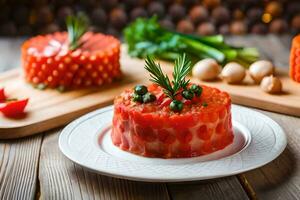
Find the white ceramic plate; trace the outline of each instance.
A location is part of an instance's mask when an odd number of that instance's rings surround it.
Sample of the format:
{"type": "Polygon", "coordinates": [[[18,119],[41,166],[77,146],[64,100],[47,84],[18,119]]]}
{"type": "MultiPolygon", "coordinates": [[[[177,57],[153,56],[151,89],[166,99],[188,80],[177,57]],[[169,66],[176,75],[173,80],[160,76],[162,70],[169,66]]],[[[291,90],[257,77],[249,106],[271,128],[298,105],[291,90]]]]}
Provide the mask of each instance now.
{"type": "Polygon", "coordinates": [[[177,159],[168,159],[148,158],[132,154],[121,150],[113,145],[110,138],[110,129],[113,113],[113,107],[111,106],[92,112],[76,120],[68,125],[62,132],[59,138],[59,146],[64,155],[76,163],[98,173],[119,178],[143,181],[160,182],[173,182],[199,180],[208,179],[232,175],[247,171],[261,166],[275,159],[284,149],[287,143],[285,134],[279,125],[267,116],[249,109],[234,105],[232,107],[233,124],[235,137],[233,143],[224,149],[208,155],[193,158],[177,159]]]}

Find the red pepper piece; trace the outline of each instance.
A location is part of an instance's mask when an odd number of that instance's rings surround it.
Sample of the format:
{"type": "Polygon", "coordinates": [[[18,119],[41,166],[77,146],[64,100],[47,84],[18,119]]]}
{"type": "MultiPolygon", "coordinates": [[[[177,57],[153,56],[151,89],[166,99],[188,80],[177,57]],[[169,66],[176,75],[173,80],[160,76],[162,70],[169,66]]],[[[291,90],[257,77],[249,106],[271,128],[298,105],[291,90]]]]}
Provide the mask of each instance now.
{"type": "Polygon", "coordinates": [[[165,98],[160,105],[160,108],[162,108],[166,106],[169,106],[172,101],[173,100],[169,98],[165,98]]]}
{"type": "Polygon", "coordinates": [[[184,105],[191,105],[192,103],[192,101],[190,100],[186,100],[186,99],[183,101],[184,105]]]}
{"type": "Polygon", "coordinates": [[[28,102],[28,97],[27,99],[19,100],[3,103],[3,105],[0,105],[0,110],[4,116],[13,118],[18,117],[23,115],[24,113],[25,108],[28,102]]]}
{"type": "Polygon", "coordinates": [[[0,103],[5,102],[6,98],[4,88],[0,89],[0,103]]]}

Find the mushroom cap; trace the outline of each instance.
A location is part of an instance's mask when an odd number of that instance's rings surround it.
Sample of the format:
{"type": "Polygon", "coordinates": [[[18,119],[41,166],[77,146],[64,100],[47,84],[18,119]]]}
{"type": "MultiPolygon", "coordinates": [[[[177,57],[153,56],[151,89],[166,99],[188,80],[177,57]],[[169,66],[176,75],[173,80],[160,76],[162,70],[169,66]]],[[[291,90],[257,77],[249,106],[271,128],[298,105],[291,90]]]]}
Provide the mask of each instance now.
{"type": "Polygon", "coordinates": [[[220,66],[215,60],[210,58],[206,58],[206,59],[201,60],[195,64],[192,71],[192,75],[195,77],[200,79],[201,80],[212,80],[217,78],[221,71],[221,67],[220,66]]]}
{"type": "Polygon", "coordinates": [[[282,84],[279,78],[275,77],[272,74],[271,76],[267,76],[262,79],[260,86],[262,90],[268,93],[274,94],[276,93],[280,93],[282,90],[282,84]]]}
{"type": "Polygon", "coordinates": [[[274,72],[274,67],[272,63],[272,62],[265,60],[259,60],[261,61],[257,61],[250,65],[249,70],[250,75],[252,78],[256,83],[260,83],[262,79],[266,76],[272,75],[274,72]]]}
{"type": "Polygon", "coordinates": [[[235,62],[231,62],[227,64],[226,64],[223,69],[221,73],[221,75],[222,79],[226,81],[227,83],[231,83],[233,84],[242,82],[246,75],[246,70],[239,64],[235,62]]]}

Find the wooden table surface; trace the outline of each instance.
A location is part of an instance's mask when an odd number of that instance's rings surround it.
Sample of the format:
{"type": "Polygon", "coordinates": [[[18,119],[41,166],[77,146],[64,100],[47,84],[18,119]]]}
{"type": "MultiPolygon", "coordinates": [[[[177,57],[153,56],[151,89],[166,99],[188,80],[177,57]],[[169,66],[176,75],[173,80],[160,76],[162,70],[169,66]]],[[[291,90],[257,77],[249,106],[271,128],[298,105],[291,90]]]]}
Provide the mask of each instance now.
{"type": "MultiPolygon", "coordinates": [[[[32,137],[14,140],[0,140],[0,199],[7,199],[124,199],[172,199],[176,200],[201,199],[235,199],[239,200],[246,199],[300,199],[300,118],[258,110],[272,118],[282,126],[288,136],[288,145],[284,152],[274,161],[260,168],[235,176],[205,181],[199,181],[180,183],[149,183],[130,181],[107,177],[90,172],[67,159],[59,150],[57,144],[59,133],[63,127],[45,132],[32,137]]],[[[288,67],[290,36],[270,36],[252,36],[227,38],[234,44],[238,44],[258,47],[263,58],[271,60],[279,67],[288,67]]],[[[0,43],[0,72],[20,66],[20,45],[23,39],[9,39],[1,38],[0,43]]]]}

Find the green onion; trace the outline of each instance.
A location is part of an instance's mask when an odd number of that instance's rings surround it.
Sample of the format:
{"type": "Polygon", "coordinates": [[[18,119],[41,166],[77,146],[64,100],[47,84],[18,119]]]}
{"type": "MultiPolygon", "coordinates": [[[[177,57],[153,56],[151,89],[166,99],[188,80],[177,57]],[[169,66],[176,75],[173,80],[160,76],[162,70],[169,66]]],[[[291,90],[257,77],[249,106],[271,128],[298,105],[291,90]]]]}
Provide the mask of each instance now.
{"type": "Polygon", "coordinates": [[[243,65],[246,66],[257,60],[259,55],[257,49],[253,48],[234,47],[226,43],[222,35],[204,36],[198,36],[185,34],[167,30],[159,25],[156,15],[148,19],[144,18],[139,18],[127,26],[124,31],[124,37],[127,44],[129,54],[134,57],[145,58],[149,56],[155,57],[161,59],[172,61],[176,60],[181,53],[186,53],[194,62],[204,58],[212,58],[223,64],[227,62],[234,61],[238,62],[243,65]]]}

